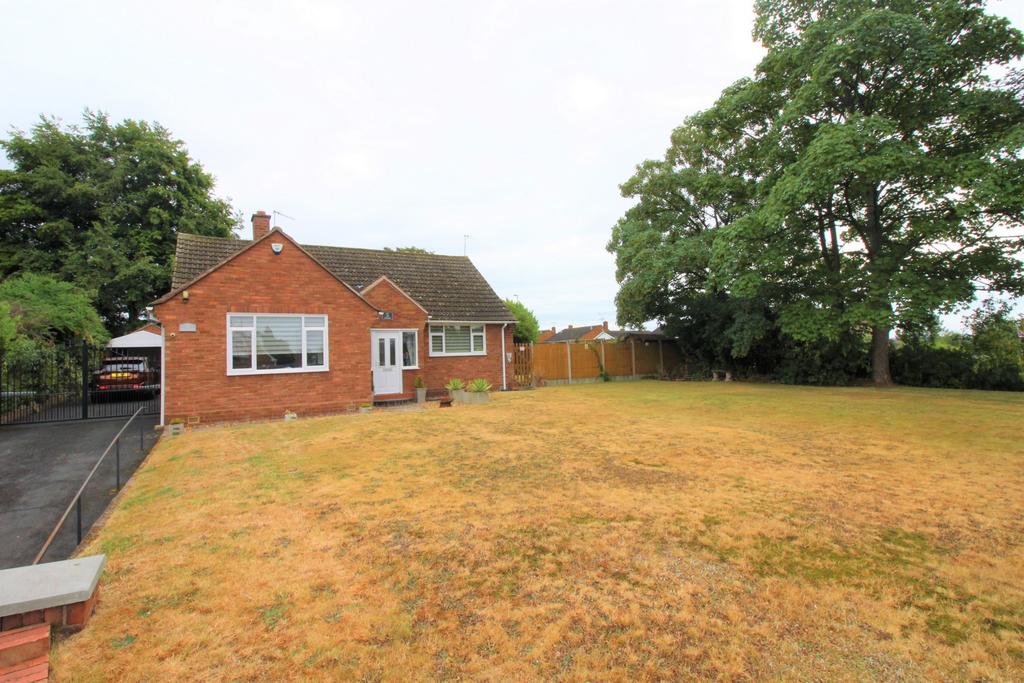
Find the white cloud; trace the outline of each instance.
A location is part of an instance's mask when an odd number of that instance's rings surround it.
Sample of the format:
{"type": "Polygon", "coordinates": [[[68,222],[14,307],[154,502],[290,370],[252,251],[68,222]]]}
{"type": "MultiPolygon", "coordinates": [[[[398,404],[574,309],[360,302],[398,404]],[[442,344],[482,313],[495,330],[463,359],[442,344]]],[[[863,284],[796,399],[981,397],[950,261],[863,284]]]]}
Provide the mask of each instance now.
{"type": "MultiPolygon", "coordinates": [[[[471,234],[470,255],[502,296],[516,294],[538,313],[543,326],[614,319],[614,260],[604,249],[612,226],[628,205],[617,190],[639,161],[663,154],[670,132],[688,115],[711,104],[723,87],[751,72],[761,53],[750,37],[753,16],[751,0],[672,0],[632,3],[599,0],[400,3],[228,1],[184,0],[162,5],[116,2],[7,3],[0,57],[5,67],[5,97],[0,103],[0,125],[27,128],[43,113],[78,121],[83,107],[104,109],[114,116],[158,120],[184,140],[241,212],[277,209],[296,218],[281,223],[301,241],[357,246],[418,245],[441,252],[462,253],[463,234],[471,234]]],[[[994,11],[1011,11],[1008,3],[994,3],[994,11]]]]}

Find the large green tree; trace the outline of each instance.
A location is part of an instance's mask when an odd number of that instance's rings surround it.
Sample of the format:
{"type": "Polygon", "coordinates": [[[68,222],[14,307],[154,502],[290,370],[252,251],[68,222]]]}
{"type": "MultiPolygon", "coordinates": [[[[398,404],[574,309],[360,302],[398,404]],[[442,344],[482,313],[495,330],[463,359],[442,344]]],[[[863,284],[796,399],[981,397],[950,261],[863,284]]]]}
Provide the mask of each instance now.
{"type": "Polygon", "coordinates": [[[518,343],[535,343],[539,335],[539,323],[533,311],[517,300],[509,299],[503,301],[516,318],[516,324],[514,328],[513,335],[514,341],[518,343]]]}
{"type": "Polygon", "coordinates": [[[105,343],[109,336],[98,314],[92,306],[88,295],[70,283],[57,280],[52,276],[26,272],[8,278],[0,283],[0,354],[5,358],[17,358],[29,356],[38,350],[75,339],[83,339],[95,345],[105,343]]]}
{"type": "MultiPolygon", "coordinates": [[[[1024,38],[1004,19],[987,14],[981,0],[758,0],[755,36],[768,49],[754,76],[729,88],[710,110],[691,118],[676,134],[659,176],[658,196],[682,191],[684,214],[620,221],[610,245],[619,261],[621,317],[623,299],[646,301],[642,288],[659,281],[659,301],[671,302],[665,292],[684,292],[683,282],[694,282],[749,309],[760,301],[770,313],[761,326],[775,325],[794,341],[834,340],[862,332],[871,336],[873,380],[889,383],[889,335],[894,328],[910,329],[931,323],[937,314],[972,301],[979,290],[1024,292],[1020,254],[1024,240],[1009,235],[1024,217],[1024,105],[1018,73],[998,81],[990,75],[1024,54],[1024,38]],[[679,251],[681,228],[690,239],[699,232],[686,224],[693,212],[714,218],[705,269],[696,275],[664,255],[679,251]],[[722,202],[693,192],[695,188],[733,187],[744,187],[744,203],[722,202]],[[678,154],[680,134],[707,145],[707,153],[678,154]],[[648,255],[637,260],[629,244],[648,242],[648,255]]],[[[649,198],[643,188],[639,207],[649,198]]]]}
{"type": "Polygon", "coordinates": [[[86,111],[82,125],[65,125],[53,118],[43,118],[28,134],[17,130],[0,143],[13,168],[0,171],[0,275],[7,277],[20,272],[49,273],[88,292],[110,332],[118,333],[135,325],[145,306],[168,288],[176,233],[184,232],[228,237],[237,221],[228,202],[213,195],[214,178],[190,157],[183,143],[158,124],[129,120],[113,124],[105,114],[86,111]]]}

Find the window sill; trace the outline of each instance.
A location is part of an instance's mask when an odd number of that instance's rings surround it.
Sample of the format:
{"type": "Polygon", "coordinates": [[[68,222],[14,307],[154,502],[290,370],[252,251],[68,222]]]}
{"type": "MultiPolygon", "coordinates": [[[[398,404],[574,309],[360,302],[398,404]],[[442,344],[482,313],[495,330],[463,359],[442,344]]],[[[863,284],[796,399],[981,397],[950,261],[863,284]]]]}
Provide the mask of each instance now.
{"type": "Polygon", "coordinates": [[[486,350],[482,352],[451,353],[442,353],[430,352],[428,357],[456,357],[479,356],[487,356],[486,350]]]}
{"type": "Polygon", "coordinates": [[[313,368],[292,368],[270,369],[259,369],[255,370],[247,369],[231,369],[227,371],[227,376],[242,376],[265,375],[293,374],[304,373],[311,373],[328,372],[330,367],[317,367],[313,368]]]}

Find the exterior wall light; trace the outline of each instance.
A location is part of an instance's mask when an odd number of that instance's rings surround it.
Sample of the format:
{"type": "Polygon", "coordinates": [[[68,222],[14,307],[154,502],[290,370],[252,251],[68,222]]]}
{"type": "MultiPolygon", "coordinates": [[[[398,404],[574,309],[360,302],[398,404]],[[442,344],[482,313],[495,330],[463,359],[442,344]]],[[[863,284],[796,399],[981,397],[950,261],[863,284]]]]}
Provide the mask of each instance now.
{"type": "Polygon", "coordinates": [[[183,302],[187,303],[189,300],[190,294],[189,290],[184,290],[182,293],[182,298],[183,302]]]}
{"type": "Polygon", "coordinates": [[[283,243],[276,243],[276,242],[271,245],[273,251],[275,255],[279,255],[283,250],[283,243]]]}

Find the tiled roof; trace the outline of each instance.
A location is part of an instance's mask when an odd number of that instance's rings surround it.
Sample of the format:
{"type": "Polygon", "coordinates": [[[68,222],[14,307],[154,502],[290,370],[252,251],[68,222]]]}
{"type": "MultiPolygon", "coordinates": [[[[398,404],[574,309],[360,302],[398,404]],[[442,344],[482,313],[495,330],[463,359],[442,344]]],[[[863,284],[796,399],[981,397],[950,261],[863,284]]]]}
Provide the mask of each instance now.
{"type": "MultiPolygon", "coordinates": [[[[423,307],[433,320],[514,322],[515,318],[472,263],[468,257],[309,245],[302,245],[304,249],[339,279],[358,292],[384,275],[423,307]]],[[[179,233],[172,277],[172,291],[181,288],[250,245],[251,241],[179,233]]]]}
{"type": "Polygon", "coordinates": [[[593,326],[573,327],[567,328],[544,340],[544,343],[555,343],[579,340],[585,334],[597,328],[601,328],[601,325],[595,325],[593,326]]]}

